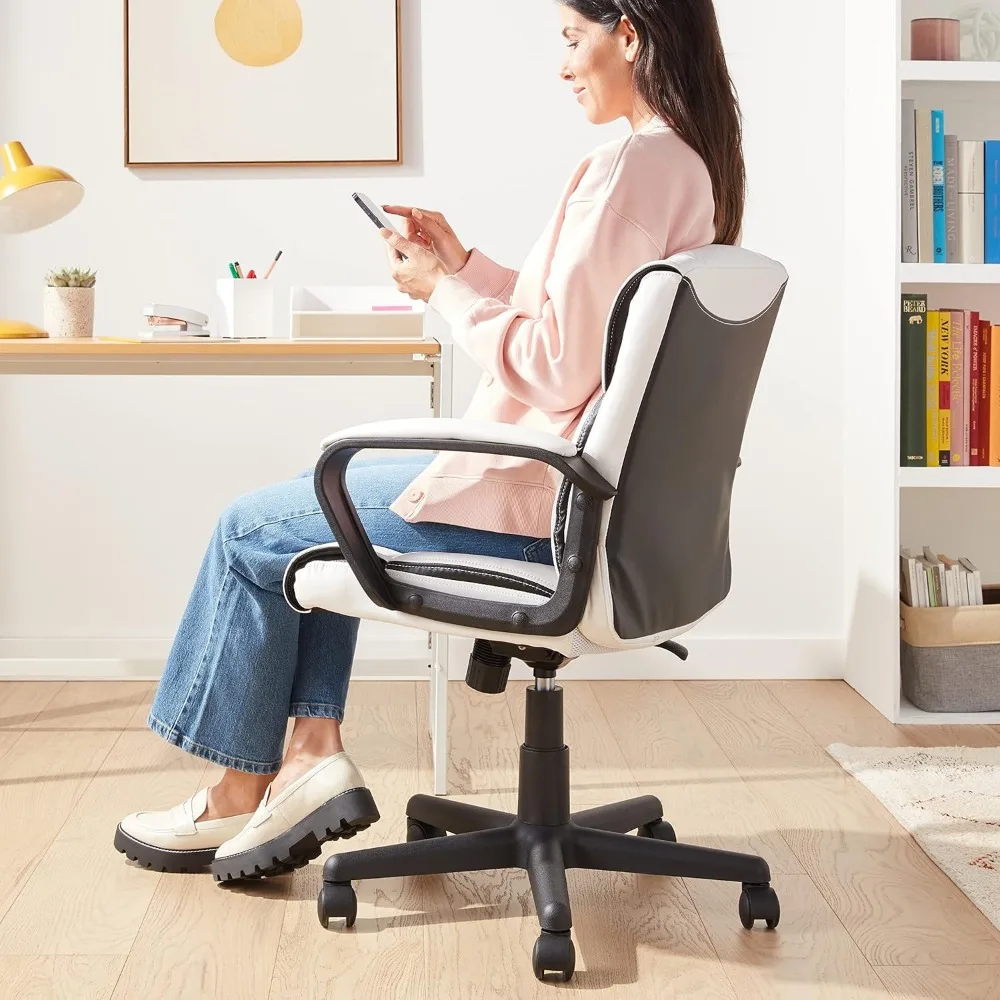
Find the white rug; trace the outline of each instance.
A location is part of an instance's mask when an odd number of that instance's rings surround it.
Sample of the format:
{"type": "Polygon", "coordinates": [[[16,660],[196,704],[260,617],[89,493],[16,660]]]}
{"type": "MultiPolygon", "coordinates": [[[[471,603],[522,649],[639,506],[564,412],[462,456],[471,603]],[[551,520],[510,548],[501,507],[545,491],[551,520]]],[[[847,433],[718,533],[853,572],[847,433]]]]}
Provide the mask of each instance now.
{"type": "Polygon", "coordinates": [[[911,834],[929,856],[948,875],[996,927],[1000,928],[1000,748],[857,748],[835,743],[826,749],[843,768],[861,781],[911,834]]]}

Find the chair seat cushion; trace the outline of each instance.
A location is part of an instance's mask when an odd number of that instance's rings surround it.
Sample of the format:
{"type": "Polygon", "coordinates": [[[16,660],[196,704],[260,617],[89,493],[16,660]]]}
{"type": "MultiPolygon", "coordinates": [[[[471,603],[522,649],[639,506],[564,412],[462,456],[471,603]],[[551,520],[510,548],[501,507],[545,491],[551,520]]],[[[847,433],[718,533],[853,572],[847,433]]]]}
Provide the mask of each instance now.
{"type": "MultiPolygon", "coordinates": [[[[488,556],[431,552],[400,553],[383,547],[375,547],[376,554],[384,561],[388,575],[395,581],[458,596],[530,606],[540,606],[551,598],[557,583],[558,573],[554,566],[488,556]]],[[[318,608],[354,615],[370,612],[373,605],[360,586],[336,543],[306,549],[290,562],[285,574],[284,589],[286,599],[295,610],[304,611],[318,608]]]]}

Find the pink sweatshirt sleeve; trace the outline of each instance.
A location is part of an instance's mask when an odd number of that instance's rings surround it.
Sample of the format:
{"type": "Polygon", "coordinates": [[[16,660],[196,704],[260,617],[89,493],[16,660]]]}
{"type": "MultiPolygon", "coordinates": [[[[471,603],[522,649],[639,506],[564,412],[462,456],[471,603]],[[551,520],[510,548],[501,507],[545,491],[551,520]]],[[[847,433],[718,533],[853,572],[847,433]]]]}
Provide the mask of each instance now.
{"type": "Polygon", "coordinates": [[[483,296],[458,274],[441,280],[428,303],[451,324],[453,337],[482,368],[499,380],[508,393],[528,406],[554,413],[581,407],[599,386],[604,333],[609,310],[621,285],[630,273],[646,262],[660,258],[661,252],[645,233],[602,198],[569,202],[558,234],[544,287],[544,299],[536,316],[494,297],[483,296]]]}
{"type": "Polygon", "coordinates": [[[474,247],[465,266],[457,272],[457,276],[482,297],[493,298],[509,303],[519,273],[503,267],[474,247]]]}

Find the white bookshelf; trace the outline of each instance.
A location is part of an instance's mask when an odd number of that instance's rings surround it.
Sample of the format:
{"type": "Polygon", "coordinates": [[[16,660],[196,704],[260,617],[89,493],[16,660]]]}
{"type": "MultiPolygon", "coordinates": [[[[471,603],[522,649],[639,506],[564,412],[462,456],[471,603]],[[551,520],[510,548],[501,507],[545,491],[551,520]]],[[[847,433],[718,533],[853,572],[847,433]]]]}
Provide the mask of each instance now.
{"type": "Polygon", "coordinates": [[[959,132],[971,137],[981,131],[1000,138],[1000,63],[950,62],[915,62],[905,59],[910,17],[927,15],[925,0],[845,0],[845,228],[844,321],[847,329],[844,388],[846,434],[844,543],[846,639],[845,677],[878,711],[899,724],[998,724],[1000,713],[925,713],[905,701],[900,690],[898,588],[901,521],[906,520],[910,532],[917,515],[932,517],[961,503],[965,528],[975,537],[995,535],[987,512],[996,494],[978,492],[1000,488],[1000,468],[900,469],[899,464],[900,345],[899,301],[903,291],[926,291],[932,308],[969,303],[968,308],[986,308],[1000,319],[1000,265],[901,264],[900,259],[900,193],[901,98],[912,97],[923,106],[943,106],[959,132]]]}
{"type": "Polygon", "coordinates": [[[905,284],[993,284],[1000,285],[1000,264],[943,264],[926,263],[922,264],[901,264],[901,281],[905,284]]]}
{"type": "Polygon", "coordinates": [[[899,473],[899,487],[906,488],[1000,488],[1000,468],[978,467],[954,467],[950,468],[900,468],[899,473]]]}
{"type": "Polygon", "coordinates": [[[1000,82],[1000,62],[960,62],[938,61],[918,61],[902,60],[900,64],[900,81],[909,82],[983,83],[988,82],[1000,82]]]}

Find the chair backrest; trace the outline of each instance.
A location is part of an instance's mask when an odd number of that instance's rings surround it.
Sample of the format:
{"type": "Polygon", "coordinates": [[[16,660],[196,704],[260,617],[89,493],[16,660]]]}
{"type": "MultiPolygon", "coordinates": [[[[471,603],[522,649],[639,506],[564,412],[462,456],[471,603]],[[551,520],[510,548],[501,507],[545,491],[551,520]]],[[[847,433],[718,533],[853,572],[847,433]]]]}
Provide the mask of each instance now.
{"type": "MultiPolygon", "coordinates": [[[[729,528],[731,496],[748,415],[787,279],[781,264],[744,248],[714,245],[643,266],[625,282],[609,316],[604,350],[604,393],[581,434],[585,458],[619,491],[604,511],[597,568],[581,631],[596,643],[610,648],[649,645],[685,630],[719,604],[728,595],[731,579],[729,528]]],[[[573,517],[572,505],[564,502],[557,524],[573,517]]]]}

